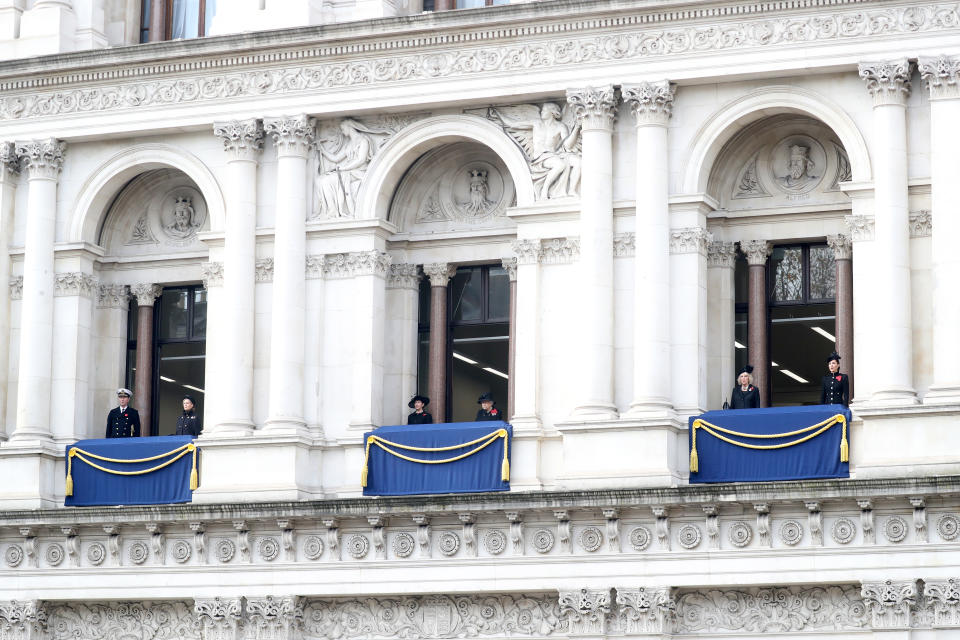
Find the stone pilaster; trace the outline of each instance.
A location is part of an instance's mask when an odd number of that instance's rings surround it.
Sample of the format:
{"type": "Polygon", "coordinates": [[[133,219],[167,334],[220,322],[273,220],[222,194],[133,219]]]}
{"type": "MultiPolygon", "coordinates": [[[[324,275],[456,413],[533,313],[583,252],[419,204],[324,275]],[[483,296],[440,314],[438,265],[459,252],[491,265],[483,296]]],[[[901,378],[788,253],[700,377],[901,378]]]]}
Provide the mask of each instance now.
{"type": "Polygon", "coordinates": [[[669,587],[616,587],[617,615],[620,629],[626,636],[649,635],[660,637],[674,632],[676,625],[676,604],[669,587]]]}
{"type": "Polygon", "coordinates": [[[246,614],[245,629],[247,637],[259,639],[282,640],[301,640],[303,628],[304,605],[303,598],[295,596],[285,596],[281,597],[267,596],[262,598],[246,598],[246,614]]]}
{"type": "Polygon", "coordinates": [[[606,634],[611,607],[611,589],[594,589],[582,588],[577,590],[561,590],[559,594],[560,616],[569,624],[569,636],[602,636],[606,634]]]}
{"type": "Polygon", "coordinates": [[[902,581],[885,580],[881,582],[862,582],[861,595],[870,615],[872,630],[910,629],[910,614],[916,604],[918,593],[916,580],[902,581]]]}
{"type": "Polygon", "coordinates": [[[237,640],[240,636],[243,618],[243,599],[238,597],[232,598],[223,598],[218,597],[209,599],[195,599],[194,612],[202,640],[237,640]]]}

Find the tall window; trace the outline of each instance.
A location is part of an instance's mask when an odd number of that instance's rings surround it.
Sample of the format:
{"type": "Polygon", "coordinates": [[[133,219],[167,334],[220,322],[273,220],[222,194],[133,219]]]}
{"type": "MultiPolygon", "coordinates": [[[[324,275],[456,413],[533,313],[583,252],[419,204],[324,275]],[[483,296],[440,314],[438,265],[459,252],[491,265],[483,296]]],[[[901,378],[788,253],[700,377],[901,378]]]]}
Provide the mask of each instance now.
{"type": "Polygon", "coordinates": [[[149,42],[149,35],[154,6],[159,5],[158,9],[164,17],[163,40],[196,38],[207,35],[214,16],[216,12],[217,0],[141,0],[141,42],[149,42]]]}

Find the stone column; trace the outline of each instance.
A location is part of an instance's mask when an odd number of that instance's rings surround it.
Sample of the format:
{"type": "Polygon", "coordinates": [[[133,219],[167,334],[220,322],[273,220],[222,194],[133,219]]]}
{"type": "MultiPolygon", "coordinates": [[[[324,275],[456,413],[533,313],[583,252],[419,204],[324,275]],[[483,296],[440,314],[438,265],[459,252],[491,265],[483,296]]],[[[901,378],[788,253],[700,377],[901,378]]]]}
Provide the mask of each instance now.
{"type": "Polygon", "coordinates": [[[130,294],[128,285],[112,284],[99,284],[97,294],[96,309],[94,313],[92,358],[88,365],[90,369],[92,400],[91,413],[83,421],[78,431],[86,429],[86,434],[81,437],[103,437],[101,420],[116,404],[116,390],[123,380],[126,370],[127,346],[127,325],[130,300],[130,294]]]}
{"type": "Polygon", "coordinates": [[[575,420],[600,421],[614,419],[617,415],[613,393],[613,239],[612,134],[618,99],[612,84],[604,87],[567,90],[567,101],[573,108],[582,131],[582,168],[580,202],[580,277],[581,311],[579,367],[583,377],[578,390],[582,395],[572,415],[575,420]]]}
{"type": "Polygon", "coordinates": [[[294,117],[264,119],[264,130],[273,137],[278,156],[273,263],[274,271],[272,293],[271,338],[268,417],[264,429],[295,432],[305,429],[304,405],[305,323],[306,286],[305,282],[307,195],[307,159],[314,136],[315,122],[304,114],[294,117]]]}
{"type": "Polygon", "coordinates": [[[874,124],[872,153],[874,177],[875,242],[878,254],[883,259],[876,261],[874,277],[884,285],[876,289],[876,338],[886,354],[874,363],[878,367],[872,401],[884,404],[916,404],[916,396],[913,386],[912,363],[911,279],[909,253],[909,224],[907,172],[906,99],[910,92],[911,66],[907,58],[894,61],[859,64],[859,72],[873,98],[873,116],[874,124]]]}
{"type": "Polygon", "coordinates": [[[539,414],[539,325],[541,321],[540,306],[540,261],[542,254],[542,246],[539,239],[514,240],[511,247],[516,256],[516,313],[514,373],[511,377],[514,384],[513,404],[509,409],[512,413],[511,423],[531,428],[538,428],[541,424],[539,414]]]}
{"type": "Polygon", "coordinates": [[[420,274],[416,264],[391,264],[387,279],[387,338],[384,346],[385,354],[385,365],[383,407],[385,424],[403,424],[408,413],[407,403],[416,392],[417,378],[418,309],[420,274]]]}
{"type": "Polygon", "coordinates": [[[919,69],[929,91],[930,101],[931,157],[932,258],[933,304],[933,379],[931,388],[924,398],[924,403],[953,404],[960,402],[960,332],[956,329],[960,315],[960,297],[955,290],[960,279],[960,253],[957,249],[957,240],[960,236],[960,220],[956,214],[956,208],[960,193],[958,182],[960,175],[960,130],[957,125],[960,120],[960,56],[942,56],[934,58],[919,58],[919,69]]]}
{"type": "Polygon", "coordinates": [[[16,427],[10,441],[51,438],[50,411],[49,398],[52,366],[54,269],[54,249],[57,191],[57,183],[64,159],[65,143],[54,139],[17,143],[16,152],[28,170],[28,188],[23,269],[23,296],[21,306],[21,320],[16,427]]]}
{"type": "MultiPolygon", "coordinates": [[[[55,280],[53,352],[56,364],[52,370],[50,394],[51,412],[51,428],[55,441],[59,444],[66,444],[89,436],[91,389],[91,362],[94,352],[92,345],[92,329],[95,299],[98,291],[98,280],[91,272],[94,267],[94,255],[88,253],[82,257],[68,258],[62,261],[84,270],[56,273],[55,280]]],[[[103,437],[95,429],[93,437],[103,437]]]]}
{"type": "Polygon", "coordinates": [[[430,263],[423,266],[424,274],[430,279],[431,287],[428,388],[435,423],[441,423],[446,421],[446,357],[448,333],[447,304],[448,294],[447,289],[449,280],[455,272],[455,267],[444,263],[430,263]]]}
{"type": "Polygon", "coordinates": [[[367,432],[382,424],[386,279],[391,259],[385,252],[375,250],[349,253],[350,266],[348,270],[352,276],[353,305],[354,313],[352,323],[353,344],[352,381],[352,396],[350,430],[367,432]]]}
{"type": "Polygon", "coordinates": [[[214,133],[223,139],[228,158],[224,187],[226,199],[226,212],[223,281],[222,325],[211,330],[223,332],[221,359],[223,363],[222,401],[218,403],[219,423],[213,428],[214,434],[248,435],[254,429],[253,406],[254,321],[256,198],[258,158],[262,149],[264,133],[261,122],[255,119],[214,124],[214,133]]]}
{"type": "Polygon", "coordinates": [[[838,234],[826,237],[828,244],[834,251],[836,267],[836,289],[835,293],[836,343],[837,351],[841,357],[841,370],[849,376],[850,398],[854,398],[854,369],[853,286],[852,243],[850,237],[838,234]]]}
{"type": "Polygon", "coordinates": [[[315,438],[323,437],[323,397],[324,351],[323,346],[324,324],[324,297],[325,293],[324,270],[325,256],[320,254],[306,256],[305,358],[304,363],[305,378],[304,383],[304,415],[307,427],[315,438]]]}
{"type": "Polygon", "coordinates": [[[138,409],[141,421],[142,435],[149,435],[151,430],[154,335],[153,330],[154,307],[155,301],[162,293],[162,287],[156,284],[140,283],[131,286],[130,290],[132,295],[136,298],[138,307],[137,320],[137,332],[136,369],[134,395],[130,405],[138,409]]]}
{"type": "Polygon", "coordinates": [[[149,27],[149,42],[156,42],[166,40],[166,15],[167,3],[172,0],[152,0],[149,27]]]}
{"type": "MultiPolygon", "coordinates": [[[[20,167],[14,144],[9,142],[0,143],[0,285],[9,282],[11,272],[9,254],[9,247],[14,219],[16,190],[20,167]]],[[[7,416],[7,393],[11,332],[11,321],[10,316],[11,296],[7,294],[0,294],[0,416],[7,416]]],[[[7,440],[7,434],[4,428],[0,428],[0,441],[7,440]]]]}
{"type": "Polygon", "coordinates": [[[674,93],[668,81],[652,83],[646,82],[635,85],[623,85],[622,96],[635,115],[637,144],[635,182],[636,204],[633,311],[633,392],[629,415],[633,417],[667,413],[672,409],[670,382],[671,346],[670,285],[670,227],[668,169],[668,124],[672,112],[674,93]]]}
{"type": "Polygon", "coordinates": [[[735,289],[734,276],[736,257],[736,246],[734,242],[712,241],[708,243],[708,296],[707,315],[709,319],[708,326],[708,409],[718,409],[727,400],[735,382],[735,350],[734,346],[735,320],[734,308],[735,302],[735,289]]]}
{"type": "MultiPolygon", "coordinates": [[[[699,414],[705,409],[707,388],[704,378],[707,365],[707,250],[710,234],[700,225],[683,228],[675,228],[670,230],[670,292],[671,342],[670,360],[673,364],[670,387],[672,404],[676,411],[685,415],[699,414]]],[[[698,214],[698,223],[706,223],[698,214]]]]}
{"type": "MultiPolygon", "coordinates": [[[[225,360],[221,357],[223,339],[222,330],[218,329],[223,326],[222,318],[224,313],[223,306],[223,263],[218,261],[201,262],[201,276],[203,285],[207,292],[207,310],[206,357],[204,391],[204,409],[203,424],[213,426],[221,423],[219,418],[223,413],[220,408],[224,398],[223,389],[225,360]]],[[[209,436],[214,429],[205,426],[202,436],[209,436]]]]}
{"type": "Polygon", "coordinates": [[[748,302],[748,362],[754,366],[754,384],[760,389],[760,406],[767,407],[770,394],[768,375],[769,367],[767,325],[767,296],[766,267],[767,259],[773,250],[771,244],[763,240],[750,240],[740,242],[741,250],[746,256],[749,267],[748,302]]]}
{"type": "Polygon", "coordinates": [[[455,0],[435,0],[435,11],[443,11],[452,10],[456,8],[456,4],[455,0]]]}
{"type": "Polygon", "coordinates": [[[878,343],[875,305],[877,301],[874,290],[883,285],[876,280],[873,266],[880,258],[876,250],[874,238],[874,216],[856,212],[861,211],[872,211],[872,189],[870,194],[853,192],[851,196],[854,214],[845,218],[852,246],[852,253],[856,255],[857,260],[851,260],[853,310],[853,350],[857,365],[856,396],[851,383],[851,400],[861,401],[870,397],[875,386],[879,368],[874,361],[886,356],[885,351],[876,349],[878,343]]]}
{"type": "Polygon", "coordinates": [[[516,312],[517,296],[517,258],[503,258],[502,265],[507,272],[510,283],[509,287],[510,321],[508,335],[508,394],[507,398],[508,420],[515,414],[515,387],[516,365],[516,330],[517,316],[516,312]]]}

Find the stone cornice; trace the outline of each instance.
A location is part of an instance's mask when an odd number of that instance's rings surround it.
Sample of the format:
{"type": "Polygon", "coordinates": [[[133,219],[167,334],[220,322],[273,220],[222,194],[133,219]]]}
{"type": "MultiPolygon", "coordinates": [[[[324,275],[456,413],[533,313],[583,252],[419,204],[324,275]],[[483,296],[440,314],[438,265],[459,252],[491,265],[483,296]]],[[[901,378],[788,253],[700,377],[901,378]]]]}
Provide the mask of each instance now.
{"type": "Polygon", "coordinates": [[[45,58],[41,63],[14,62],[0,65],[0,94],[0,120],[149,107],[321,90],[339,87],[364,87],[404,81],[416,82],[489,73],[526,72],[572,65],[639,60],[658,56],[795,45],[799,40],[807,43],[952,30],[960,19],[960,3],[948,2],[920,7],[914,5],[894,6],[867,0],[785,0],[781,2],[747,2],[736,5],[714,4],[694,8],[675,0],[665,4],[683,6],[683,11],[644,1],[602,0],[585,5],[571,1],[490,9],[481,27],[454,17],[416,17],[328,27],[304,28],[137,47],[45,58]],[[65,72],[68,59],[86,70],[65,72]]]}

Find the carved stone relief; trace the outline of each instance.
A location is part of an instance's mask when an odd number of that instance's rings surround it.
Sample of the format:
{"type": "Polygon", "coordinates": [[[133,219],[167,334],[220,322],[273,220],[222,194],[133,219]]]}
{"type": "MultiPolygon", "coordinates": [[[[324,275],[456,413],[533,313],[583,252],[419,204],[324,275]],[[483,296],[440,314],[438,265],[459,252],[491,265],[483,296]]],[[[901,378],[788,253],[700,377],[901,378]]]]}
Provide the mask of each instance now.
{"type": "Polygon", "coordinates": [[[789,195],[809,192],[822,181],[826,164],[826,154],[821,144],[809,136],[795,135],[781,140],[771,151],[771,166],[773,170],[774,184],[789,195]]]}
{"type": "Polygon", "coordinates": [[[134,639],[149,638],[153,640],[200,640],[201,636],[196,626],[193,612],[187,604],[180,602],[116,602],[99,604],[69,603],[47,605],[51,640],[65,640],[79,638],[103,638],[134,639]]]}
{"type": "Polygon", "coordinates": [[[751,158],[740,172],[739,176],[735,182],[735,187],[734,198],[742,198],[765,197],[770,195],[764,188],[758,175],[757,163],[758,159],[756,155],[751,158]]]}

